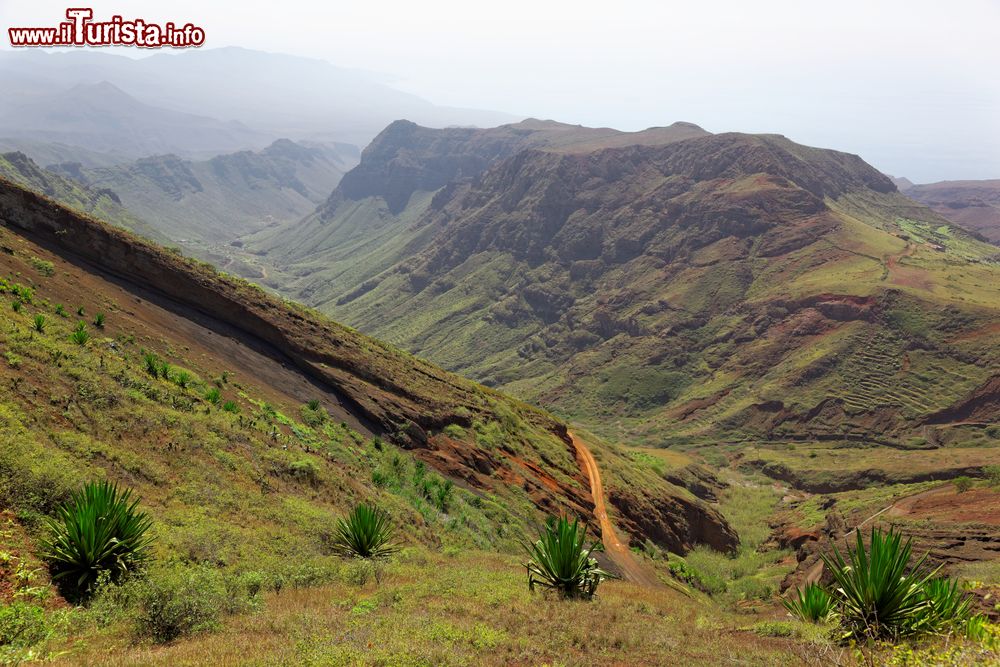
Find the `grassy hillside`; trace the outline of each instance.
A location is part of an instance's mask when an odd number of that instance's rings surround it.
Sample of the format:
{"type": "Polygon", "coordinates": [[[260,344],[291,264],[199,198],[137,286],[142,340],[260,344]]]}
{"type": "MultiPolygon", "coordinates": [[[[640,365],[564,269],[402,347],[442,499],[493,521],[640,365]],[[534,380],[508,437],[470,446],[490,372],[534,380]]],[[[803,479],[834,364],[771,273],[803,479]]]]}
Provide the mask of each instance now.
{"type": "MultiPolygon", "coordinates": [[[[178,587],[191,576],[192,595],[209,595],[216,585],[272,591],[252,603],[274,605],[278,612],[301,594],[288,589],[320,586],[309,604],[352,587],[349,619],[380,607],[370,577],[333,555],[330,542],[334,521],[358,501],[374,501],[390,512],[405,554],[388,572],[399,592],[417,605],[432,593],[410,588],[420,573],[444,587],[457,572],[490,564],[463,585],[490,578],[496,599],[530,604],[519,586],[518,539],[547,513],[588,515],[594,503],[562,423],[547,414],[460,378],[224,275],[0,180],[0,350],[0,384],[7,388],[0,400],[0,508],[6,532],[17,544],[0,572],[0,602],[40,609],[41,636],[22,650],[67,651],[71,662],[102,662],[128,642],[134,616],[113,614],[125,602],[106,600],[89,610],[70,610],[53,592],[35,554],[45,517],[85,481],[110,479],[136,490],[154,521],[156,563],[151,581],[178,587]],[[23,581],[14,575],[20,563],[33,568],[23,581]]],[[[636,540],[683,552],[704,541],[731,549],[736,538],[717,510],[625,453],[594,440],[616,519],[636,540]]],[[[515,656],[531,625],[519,622],[505,629],[457,619],[454,606],[427,612],[446,635],[429,634],[424,644],[405,650],[386,635],[386,656],[420,655],[434,663],[454,632],[469,638],[468,659],[502,645],[515,656]]],[[[281,642],[261,649],[260,662],[277,662],[287,653],[323,656],[330,648],[301,646],[298,631],[278,630],[281,642]]],[[[582,659],[612,649],[602,638],[574,649],[582,659]]],[[[637,623],[624,626],[630,645],[644,642],[649,633],[637,623]]],[[[646,614],[670,607],[673,596],[657,592],[646,614]]],[[[785,649],[763,644],[760,654],[777,663],[785,649]]],[[[631,594],[625,587],[611,607],[624,609],[631,594]]],[[[710,651],[711,633],[699,631],[702,652],[710,651]]],[[[664,647],[651,646],[646,654],[653,663],[664,647]]],[[[569,648],[574,642],[569,633],[554,645],[569,648]]],[[[383,632],[399,631],[389,615],[383,632]]],[[[249,612],[236,597],[232,611],[249,612]]],[[[459,604],[473,604],[464,587],[459,604]]]]}
{"type": "Polygon", "coordinates": [[[376,140],[328,203],[304,221],[270,237],[248,240],[273,267],[270,285],[371,333],[469,376],[555,410],[607,437],[654,445],[762,438],[835,439],[881,438],[899,444],[916,437],[935,438],[940,415],[985,391],[1000,370],[995,323],[1000,319],[1000,268],[996,250],[897,193],[892,182],[854,156],[801,146],[780,137],[740,135],[680,137],[639,146],[606,145],[598,130],[591,144],[577,127],[571,147],[548,145],[544,128],[521,129],[513,140],[496,129],[458,136],[407,127],[392,127],[376,140]]]}

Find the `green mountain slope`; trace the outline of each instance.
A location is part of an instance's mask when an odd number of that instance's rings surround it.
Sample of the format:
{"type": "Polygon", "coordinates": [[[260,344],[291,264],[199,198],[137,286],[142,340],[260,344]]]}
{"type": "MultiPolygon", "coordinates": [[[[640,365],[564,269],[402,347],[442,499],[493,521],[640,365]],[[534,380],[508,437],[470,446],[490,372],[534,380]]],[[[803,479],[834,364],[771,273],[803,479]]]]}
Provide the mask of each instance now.
{"type": "Polygon", "coordinates": [[[92,215],[157,242],[166,243],[168,238],[153,227],[137,217],[123,206],[119,194],[107,188],[87,186],[78,181],[50,170],[42,169],[22,152],[12,152],[0,155],[0,176],[29,189],[47,196],[80,212],[92,215]]]}
{"type": "Polygon", "coordinates": [[[57,169],[94,187],[109,188],[117,192],[128,208],[149,221],[164,235],[196,250],[203,250],[209,244],[228,244],[243,235],[257,231],[267,226],[301,218],[327,197],[345,171],[355,164],[356,157],[349,146],[304,145],[287,140],[279,140],[259,152],[244,151],[218,156],[205,161],[188,161],[173,155],[152,156],[127,164],[86,170],[77,164],[56,165],[57,169]]]}
{"type": "Polygon", "coordinates": [[[500,150],[490,143],[516,126],[455,136],[394,124],[364,152],[361,163],[316,214],[270,238],[250,241],[276,267],[271,284],[351,324],[455,370],[556,410],[607,436],[651,443],[768,437],[908,440],[926,432],[930,416],[968,399],[1000,371],[996,323],[1000,318],[1000,273],[995,250],[899,194],[892,182],[855,156],[801,146],[779,136],[726,134],[630,146],[626,137],[607,147],[577,127],[574,147],[553,148],[542,140],[507,139],[500,150]]]}

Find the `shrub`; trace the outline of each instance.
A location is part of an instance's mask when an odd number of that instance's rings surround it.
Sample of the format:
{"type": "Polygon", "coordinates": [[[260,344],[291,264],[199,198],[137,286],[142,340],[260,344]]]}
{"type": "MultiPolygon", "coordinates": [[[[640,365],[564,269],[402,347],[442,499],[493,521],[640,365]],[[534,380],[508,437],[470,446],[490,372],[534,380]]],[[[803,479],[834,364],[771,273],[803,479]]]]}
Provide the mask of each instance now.
{"type": "Polygon", "coordinates": [[[239,413],[240,409],[238,405],[233,401],[228,401],[223,404],[222,409],[227,412],[235,414],[239,413]]]}
{"type": "Polygon", "coordinates": [[[62,317],[68,317],[68,313],[65,310],[64,306],[61,304],[57,304],[55,308],[55,313],[62,317]]]}
{"type": "Polygon", "coordinates": [[[833,598],[824,588],[812,582],[804,588],[797,591],[794,598],[783,600],[783,605],[793,615],[803,620],[813,622],[825,622],[831,618],[835,610],[835,603],[833,598]]]}
{"type": "Polygon", "coordinates": [[[71,340],[78,345],[85,345],[88,341],[90,337],[89,333],[87,332],[85,323],[80,321],[70,336],[71,340]]]}
{"type": "Polygon", "coordinates": [[[991,486],[1000,486],[1000,465],[993,465],[984,467],[984,471],[991,486]]]}
{"type": "Polygon", "coordinates": [[[186,388],[191,381],[191,376],[189,372],[183,371],[179,371],[174,377],[174,381],[178,386],[182,388],[186,388]]]}
{"type": "Polygon", "coordinates": [[[386,558],[399,549],[390,544],[393,536],[393,529],[389,515],[384,510],[369,504],[358,504],[347,518],[338,520],[332,539],[332,548],[335,553],[343,556],[363,558],[386,558]]]}
{"type": "Polygon", "coordinates": [[[16,300],[12,302],[11,307],[14,312],[17,313],[21,312],[22,306],[22,305],[21,301],[16,300]]]}
{"type": "Polygon", "coordinates": [[[169,363],[165,361],[161,361],[159,365],[158,372],[160,377],[168,380],[170,379],[171,367],[169,363]]]}
{"type": "Polygon", "coordinates": [[[140,636],[147,637],[158,643],[169,642],[179,637],[216,629],[222,616],[243,612],[251,608],[256,601],[247,581],[224,575],[206,565],[193,568],[177,569],[162,572],[137,585],[135,595],[138,608],[135,618],[137,631],[140,636]]]}
{"type": "Polygon", "coordinates": [[[36,256],[32,256],[30,259],[31,263],[38,272],[44,276],[49,277],[53,276],[55,272],[53,263],[41,259],[36,256]]]}
{"type": "Polygon", "coordinates": [[[85,316],[85,310],[83,306],[79,306],[77,310],[77,315],[81,317],[85,316]]]}
{"type": "MultiPolygon", "coordinates": [[[[683,558],[675,554],[670,554],[668,568],[674,577],[709,595],[716,595],[726,592],[728,586],[727,580],[715,572],[705,572],[683,558]]],[[[712,558],[716,557],[727,558],[723,555],[709,549],[702,552],[704,554],[712,554],[712,558]]],[[[693,550],[688,557],[697,555],[693,550]]]]}
{"type": "Polygon", "coordinates": [[[295,460],[288,465],[288,472],[293,478],[313,484],[317,483],[319,471],[317,465],[311,460],[307,459],[295,460]]]}
{"type": "Polygon", "coordinates": [[[523,545],[529,556],[529,560],[525,565],[528,575],[529,590],[534,590],[535,586],[557,591],[562,597],[592,599],[599,585],[609,574],[600,568],[591,554],[602,546],[596,541],[589,546],[585,546],[587,526],[580,526],[576,518],[571,524],[566,517],[550,518],[541,532],[539,539],[532,544],[523,545]]]}
{"type": "Polygon", "coordinates": [[[214,387],[207,390],[204,396],[205,400],[214,405],[218,405],[221,400],[221,391],[217,388],[214,387]]]}
{"type": "Polygon", "coordinates": [[[48,535],[41,542],[41,554],[50,564],[54,581],[63,583],[71,593],[84,596],[90,593],[91,588],[101,574],[106,573],[113,582],[127,573],[142,567],[148,561],[152,539],[148,534],[152,522],[147,514],[138,510],[139,499],[132,500],[130,490],[120,491],[117,485],[106,482],[87,484],[83,489],[74,493],[69,501],[58,508],[56,518],[47,520],[48,535]]]}
{"type": "Polygon", "coordinates": [[[323,408],[318,400],[310,400],[307,404],[302,406],[300,411],[304,423],[311,427],[315,428],[320,426],[328,419],[328,415],[325,409],[323,408]]]}
{"type": "Polygon", "coordinates": [[[102,313],[96,313],[94,321],[94,325],[95,327],[103,329],[105,324],[105,315],[102,313]]]}
{"type": "Polygon", "coordinates": [[[33,323],[33,327],[37,332],[42,333],[44,332],[47,322],[45,316],[41,314],[37,314],[34,318],[33,323]]]}
{"type": "MultiPolygon", "coordinates": [[[[50,634],[44,611],[41,607],[27,603],[23,601],[16,600],[9,604],[0,604],[0,662],[7,664],[4,657],[7,652],[4,648],[15,649],[25,649],[44,640],[50,634]]],[[[11,664],[20,664],[20,660],[12,660],[11,664]]]]}
{"type": "Polygon", "coordinates": [[[961,476],[954,479],[954,485],[956,489],[957,493],[964,493],[970,490],[973,483],[972,479],[966,476],[961,476]]]}
{"type": "Polygon", "coordinates": [[[432,499],[437,508],[442,512],[447,512],[451,503],[453,492],[453,483],[450,479],[438,482],[433,493],[432,499]]]}
{"type": "Polygon", "coordinates": [[[924,594],[924,588],[938,572],[923,573],[926,555],[911,566],[912,539],[903,543],[901,535],[890,528],[887,533],[873,527],[871,532],[870,547],[866,550],[860,531],[857,532],[856,548],[849,550],[847,561],[835,547],[832,556],[823,555],[823,560],[833,577],[840,616],[849,634],[856,638],[895,638],[933,629],[932,604],[924,594]]]}

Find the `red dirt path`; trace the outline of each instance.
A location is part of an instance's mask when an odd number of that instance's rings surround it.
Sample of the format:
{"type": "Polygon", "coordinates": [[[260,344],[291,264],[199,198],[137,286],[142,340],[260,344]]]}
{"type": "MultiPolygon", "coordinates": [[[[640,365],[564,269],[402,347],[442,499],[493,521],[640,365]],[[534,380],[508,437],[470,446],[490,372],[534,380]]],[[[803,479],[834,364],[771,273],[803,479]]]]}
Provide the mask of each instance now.
{"type": "Polygon", "coordinates": [[[620,541],[607,513],[600,472],[595,459],[586,444],[570,431],[570,436],[576,451],[578,461],[590,481],[592,495],[594,500],[594,515],[600,526],[605,553],[621,570],[625,579],[645,587],[657,587],[661,585],[656,576],[640,563],[626,545],[620,541]]]}

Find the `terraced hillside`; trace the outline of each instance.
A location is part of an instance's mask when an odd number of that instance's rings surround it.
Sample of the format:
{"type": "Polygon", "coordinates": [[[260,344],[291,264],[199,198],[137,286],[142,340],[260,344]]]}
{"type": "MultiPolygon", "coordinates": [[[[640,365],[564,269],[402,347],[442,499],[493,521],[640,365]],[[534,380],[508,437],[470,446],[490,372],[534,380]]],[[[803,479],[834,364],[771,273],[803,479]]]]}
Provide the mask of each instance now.
{"type": "Polygon", "coordinates": [[[357,327],[465,374],[545,406],[608,437],[655,445],[763,438],[842,439],[876,438],[901,444],[918,437],[931,438],[949,420],[935,418],[971,400],[994,401],[993,379],[1000,374],[1000,266],[996,250],[898,193],[892,182],[855,156],[802,146],[778,136],[710,135],[684,124],[633,135],[529,123],[487,130],[433,131],[400,122],[385,129],[323,207],[297,225],[246,240],[268,269],[269,285],[357,327]]]}

